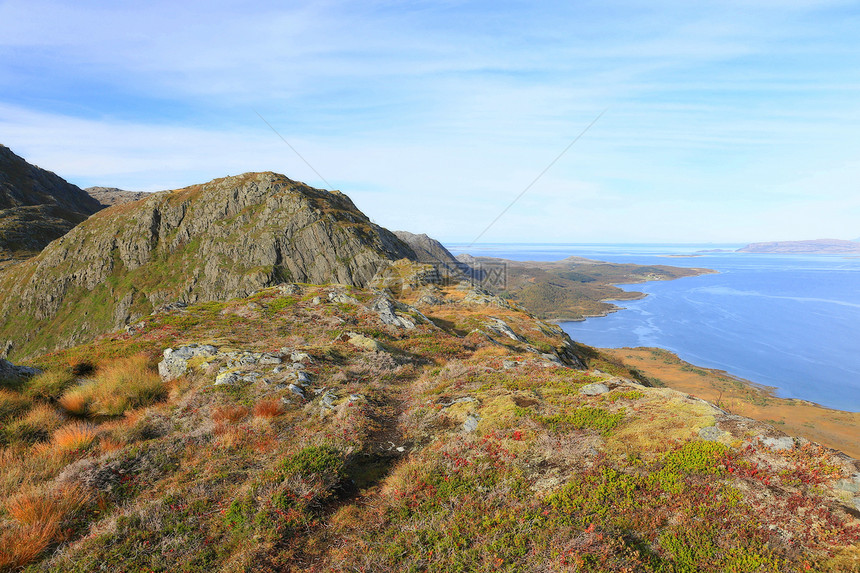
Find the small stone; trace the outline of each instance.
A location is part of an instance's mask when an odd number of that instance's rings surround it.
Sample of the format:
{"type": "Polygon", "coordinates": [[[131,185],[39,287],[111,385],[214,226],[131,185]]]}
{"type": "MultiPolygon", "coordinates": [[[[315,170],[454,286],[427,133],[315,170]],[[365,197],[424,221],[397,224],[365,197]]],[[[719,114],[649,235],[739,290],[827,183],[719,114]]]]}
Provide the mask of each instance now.
{"type": "Polygon", "coordinates": [[[333,291],[328,294],[328,298],[331,302],[345,304],[359,305],[360,303],[357,299],[341,291],[333,291]]]}
{"type": "Polygon", "coordinates": [[[470,413],[467,417],[462,427],[465,432],[469,433],[473,432],[477,429],[479,421],[481,419],[479,415],[474,413],[470,413]]]}
{"type": "Polygon", "coordinates": [[[294,384],[289,384],[288,389],[293,393],[299,396],[304,399],[305,397],[304,391],[301,387],[294,384]]]}
{"type": "Polygon", "coordinates": [[[281,358],[272,354],[263,354],[260,358],[258,362],[261,364],[281,364],[282,362],[281,358]]]}
{"type": "Polygon", "coordinates": [[[703,440],[708,441],[718,441],[725,432],[724,432],[715,426],[709,426],[703,428],[699,430],[698,434],[703,440]]]}
{"type": "Polygon", "coordinates": [[[384,349],[381,343],[373,339],[357,333],[350,332],[346,334],[348,338],[347,342],[357,348],[372,351],[379,351],[384,349]]]}
{"type": "Polygon", "coordinates": [[[312,362],[310,355],[304,352],[292,352],[290,355],[290,360],[294,363],[312,362]]]}
{"type": "Polygon", "coordinates": [[[300,371],[296,373],[296,378],[299,384],[308,384],[311,382],[311,378],[308,373],[307,373],[303,371],[300,371]]]}
{"type": "Polygon", "coordinates": [[[795,444],[793,438],[786,436],[785,437],[775,438],[762,438],[761,443],[765,446],[773,450],[784,450],[793,448],[795,444]]]}
{"type": "Polygon", "coordinates": [[[214,385],[233,385],[239,382],[240,378],[237,373],[232,371],[228,371],[218,375],[215,380],[214,385]]]}
{"type": "Polygon", "coordinates": [[[520,363],[514,360],[504,360],[502,364],[503,368],[505,369],[509,369],[517,367],[520,363]]]}
{"type": "Polygon", "coordinates": [[[600,383],[593,383],[584,386],[580,388],[580,393],[590,396],[598,395],[603,394],[609,392],[609,388],[607,385],[600,383]]]}

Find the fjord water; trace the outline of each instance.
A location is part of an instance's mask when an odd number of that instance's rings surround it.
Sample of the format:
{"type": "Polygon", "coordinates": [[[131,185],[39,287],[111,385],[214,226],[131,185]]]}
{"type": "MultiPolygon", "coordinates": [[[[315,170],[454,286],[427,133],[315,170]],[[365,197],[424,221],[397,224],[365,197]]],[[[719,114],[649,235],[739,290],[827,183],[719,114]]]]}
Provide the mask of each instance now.
{"type": "Polygon", "coordinates": [[[860,411],[860,259],[834,255],[774,255],[728,252],[696,253],[706,249],[734,249],[742,245],[482,245],[467,248],[453,245],[451,251],[519,260],[556,260],[572,255],[619,263],[712,268],[720,273],[680,279],[625,285],[621,288],[647,293],[644,299],[616,303],[625,309],[602,317],[561,324],[573,339],[592,346],[612,348],[646,346],[666,348],[692,364],[725,370],[731,374],[757,383],[776,387],[779,396],[805,399],[839,410],[860,411]]]}

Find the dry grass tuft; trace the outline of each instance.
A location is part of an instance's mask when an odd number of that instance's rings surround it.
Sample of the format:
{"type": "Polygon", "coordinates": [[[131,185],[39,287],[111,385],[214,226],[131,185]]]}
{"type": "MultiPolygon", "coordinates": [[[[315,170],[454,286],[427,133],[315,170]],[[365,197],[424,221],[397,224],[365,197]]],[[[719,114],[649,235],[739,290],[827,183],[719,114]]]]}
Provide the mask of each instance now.
{"type": "Polygon", "coordinates": [[[0,388],[0,421],[21,413],[30,406],[31,401],[17,392],[0,388]]]}
{"type": "Polygon", "coordinates": [[[5,429],[5,437],[9,444],[17,443],[30,444],[48,440],[52,432],[61,426],[66,420],[65,416],[53,406],[45,403],[39,403],[29,410],[27,414],[8,423],[5,429]]]}
{"type": "Polygon", "coordinates": [[[91,496],[83,489],[72,485],[51,490],[36,488],[19,494],[7,502],[6,507],[9,516],[17,522],[16,526],[6,530],[0,536],[0,569],[21,567],[32,561],[54,542],[62,540],[68,534],[63,525],[76,512],[90,502],[91,496]]]}
{"type": "Polygon", "coordinates": [[[0,534],[0,570],[4,571],[17,569],[33,561],[51,545],[58,531],[50,526],[40,524],[32,526],[20,526],[7,529],[0,534]]]}
{"type": "Polygon", "coordinates": [[[91,401],[91,397],[83,385],[71,389],[67,391],[59,398],[58,403],[65,411],[74,416],[85,416],[88,414],[91,401]]]}
{"type": "Polygon", "coordinates": [[[60,397],[64,391],[74,384],[76,376],[70,369],[60,368],[48,370],[36,376],[29,381],[24,390],[25,394],[34,398],[49,399],[56,399],[60,397]]]}
{"type": "Polygon", "coordinates": [[[75,421],[56,430],[52,437],[52,446],[57,450],[64,452],[79,450],[83,450],[89,447],[95,439],[97,435],[96,427],[86,422],[75,421]]]}
{"type": "Polygon", "coordinates": [[[274,418],[284,413],[285,409],[280,400],[274,399],[265,399],[255,404],[252,411],[255,417],[266,418],[274,418]]]}
{"type": "Polygon", "coordinates": [[[222,406],[217,408],[213,411],[212,418],[215,423],[223,423],[227,422],[236,424],[247,416],[249,412],[247,408],[239,405],[232,405],[230,406],[222,406]]]}
{"type": "Polygon", "coordinates": [[[166,397],[169,391],[158,374],[151,368],[148,356],[143,353],[129,357],[116,359],[99,369],[93,379],[84,384],[70,389],[60,398],[59,403],[70,413],[80,416],[90,414],[106,416],[118,416],[131,409],[149,405],[166,397]]]}

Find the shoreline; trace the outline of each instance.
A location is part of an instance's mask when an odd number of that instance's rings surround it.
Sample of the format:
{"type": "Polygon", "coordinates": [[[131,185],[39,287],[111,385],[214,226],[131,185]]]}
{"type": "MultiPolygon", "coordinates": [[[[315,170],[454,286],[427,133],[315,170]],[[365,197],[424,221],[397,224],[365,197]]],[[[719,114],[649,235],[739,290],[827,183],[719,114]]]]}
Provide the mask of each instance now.
{"type": "Polygon", "coordinates": [[[681,359],[671,351],[653,347],[626,347],[622,348],[599,348],[600,352],[621,361],[627,366],[635,369],[658,384],[693,395],[713,403],[729,413],[743,416],[770,424],[791,436],[802,437],[842,452],[856,459],[860,459],[860,413],[830,408],[808,400],[793,398],[782,398],[776,395],[777,388],[757,383],[731,374],[723,370],[697,366],[681,359]]]}

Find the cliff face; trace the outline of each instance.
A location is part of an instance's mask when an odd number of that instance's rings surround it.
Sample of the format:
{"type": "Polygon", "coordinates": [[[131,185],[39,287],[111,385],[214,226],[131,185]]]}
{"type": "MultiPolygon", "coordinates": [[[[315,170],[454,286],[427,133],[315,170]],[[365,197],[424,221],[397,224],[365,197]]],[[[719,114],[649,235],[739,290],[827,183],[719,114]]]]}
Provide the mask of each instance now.
{"type": "Polygon", "coordinates": [[[0,144],[0,259],[24,258],[35,255],[50,242],[66,233],[72,228],[100,209],[102,205],[79,188],[53,173],[30,164],[4,146],[0,144]]]}
{"type": "Polygon", "coordinates": [[[52,244],[37,257],[6,270],[0,279],[5,297],[0,304],[0,336],[14,341],[13,355],[79,342],[128,323],[169,302],[189,303],[244,296],[266,286],[286,281],[364,286],[389,261],[404,258],[415,259],[414,252],[389,231],[375,225],[342,193],[318,190],[273,173],[255,173],[221,179],[175,191],[154,194],[142,201],[116,206],[98,213],[52,244]]]}

